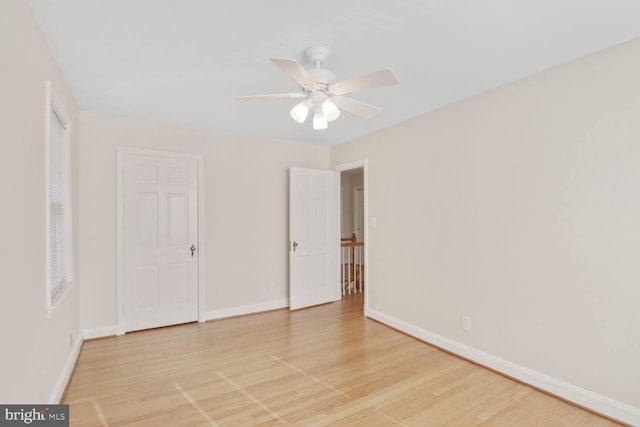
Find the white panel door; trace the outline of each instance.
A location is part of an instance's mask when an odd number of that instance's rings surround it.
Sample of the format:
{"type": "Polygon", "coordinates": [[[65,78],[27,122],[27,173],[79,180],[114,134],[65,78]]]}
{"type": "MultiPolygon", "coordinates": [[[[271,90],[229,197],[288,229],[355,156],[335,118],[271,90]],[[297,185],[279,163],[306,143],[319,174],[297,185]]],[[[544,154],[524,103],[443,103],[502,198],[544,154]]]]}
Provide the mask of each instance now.
{"type": "Polygon", "coordinates": [[[290,168],[290,294],[290,309],[292,310],[333,301],[340,300],[339,251],[340,237],[338,228],[339,206],[338,202],[339,188],[339,173],[331,171],[296,168],[290,168]]]}
{"type": "Polygon", "coordinates": [[[198,220],[198,163],[195,159],[129,154],[124,159],[123,181],[124,213],[124,331],[131,331],[189,322],[198,320],[198,258],[197,254],[198,220]]]}

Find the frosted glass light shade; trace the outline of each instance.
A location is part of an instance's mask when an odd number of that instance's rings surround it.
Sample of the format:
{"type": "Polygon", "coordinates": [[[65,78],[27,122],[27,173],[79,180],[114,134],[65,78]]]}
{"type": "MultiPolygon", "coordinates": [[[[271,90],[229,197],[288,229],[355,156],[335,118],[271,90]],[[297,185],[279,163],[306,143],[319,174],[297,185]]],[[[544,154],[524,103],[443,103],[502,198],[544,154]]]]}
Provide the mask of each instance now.
{"type": "Polygon", "coordinates": [[[313,124],[313,129],[318,130],[327,129],[328,127],[328,122],[326,118],[324,116],[320,108],[318,108],[315,113],[314,115],[313,124]]]}
{"type": "Polygon", "coordinates": [[[303,123],[306,119],[309,112],[309,107],[306,100],[297,104],[290,112],[291,117],[298,123],[303,123]]]}
{"type": "Polygon", "coordinates": [[[322,104],[322,111],[323,115],[326,119],[326,120],[330,122],[336,120],[340,115],[340,111],[336,105],[328,99],[324,101],[323,100],[322,104]]]}

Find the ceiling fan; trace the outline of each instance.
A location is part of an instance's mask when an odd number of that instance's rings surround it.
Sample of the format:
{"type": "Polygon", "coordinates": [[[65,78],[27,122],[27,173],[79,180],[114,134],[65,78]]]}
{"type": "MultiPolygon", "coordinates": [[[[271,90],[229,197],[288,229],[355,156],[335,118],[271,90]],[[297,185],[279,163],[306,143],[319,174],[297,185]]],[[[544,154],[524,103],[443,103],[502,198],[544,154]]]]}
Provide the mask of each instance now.
{"type": "Polygon", "coordinates": [[[329,55],[329,49],[323,46],[314,46],[305,50],[305,56],[315,68],[307,70],[295,59],[277,58],[271,58],[271,61],[301,86],[301,92],[272,94],[236,97],[237,100],[259,99],[305,98],[290,111],[291,118],[302,124],[306,119],[310,111],[314,112],[313,128],[317,130],[326,129],[329,122],[336,120],[342,110],[363,118],[370,119],[380,112],[380,108],[342,95],[368,89],[397,84],[398,80],[391,69],[386,69],[354,78],[336,82],[336,77],[332,72],[321,67],[329,55]]]}

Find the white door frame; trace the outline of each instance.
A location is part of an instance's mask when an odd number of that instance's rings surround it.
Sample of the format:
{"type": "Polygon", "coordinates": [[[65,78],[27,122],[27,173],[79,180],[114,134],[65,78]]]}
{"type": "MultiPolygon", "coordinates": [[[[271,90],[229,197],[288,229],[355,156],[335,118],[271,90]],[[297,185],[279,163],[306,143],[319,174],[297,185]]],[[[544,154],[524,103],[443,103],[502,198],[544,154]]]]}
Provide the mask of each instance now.
{"type": "Polygon", "coordinates": [[[133,155],[160,157],[167,157],[197,160],[198,168],[198,249],[197,253],[198,261],[198,322],[205,322],[204,299],[204,277],[205,272],[204,265],[205,244],[204,233],[204,155],[177,152],[160,151],[117,146],[117,152],[116,175],[117,183],[116,206],[117,210],[116,237],[117,266],[116,285],[117,289],[116,298],[116,335],[122,335],[126,332],[124,318],[125,296],[124,281],[124,176],[124,161],[126,156],[133,155]]]}
{"type": "MultiPolygon", "coordinates": [[[[371,285],[371,281],[369,271],[369,241],[368,234],[369,230],[368,223],[369,219],[368,210],[368,193],[369,189],[368,178],[368,172],[367,159],[363,159],[332,166],[331,170],[341,172],[363,168],[364,204],[363,208],[364,212],[364,239],[365,243],[364,248],[364,267],[365,271],[364,304],[364,316],[368,318],[369,296],[369,290],[371,285]]],[[[340,197],[338,197],[338,203],[341,204],[340,197]]],[[[342,215],[339,215],[340,221],[342,221],[342,215]]],[[[339,208],[341,213],[342,206],[340,204],[339,208]]],[[[340,248],[340,243],[338,240],[337,244],[340,248]]],[[[338,228],[341,229],[341,223],[338,228]]]]}

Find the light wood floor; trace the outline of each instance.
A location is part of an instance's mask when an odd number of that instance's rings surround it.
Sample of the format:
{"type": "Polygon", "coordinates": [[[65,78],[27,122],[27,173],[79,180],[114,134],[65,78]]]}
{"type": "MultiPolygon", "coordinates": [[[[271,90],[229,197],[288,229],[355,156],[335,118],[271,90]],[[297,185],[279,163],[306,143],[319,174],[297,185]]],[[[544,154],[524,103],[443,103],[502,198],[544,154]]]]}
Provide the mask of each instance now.
{"type": "Polygon", "coordinates": [[[281,425],[444,426],[609,426],[615,423],[432,347],[363,317],[362,312],[362,294],[354,294],[339,302],[294,312],[284,310],[199,324],[189,324],[85,342],[64,401],[70,404],[71,426],[138,426],[281,425]]]}

